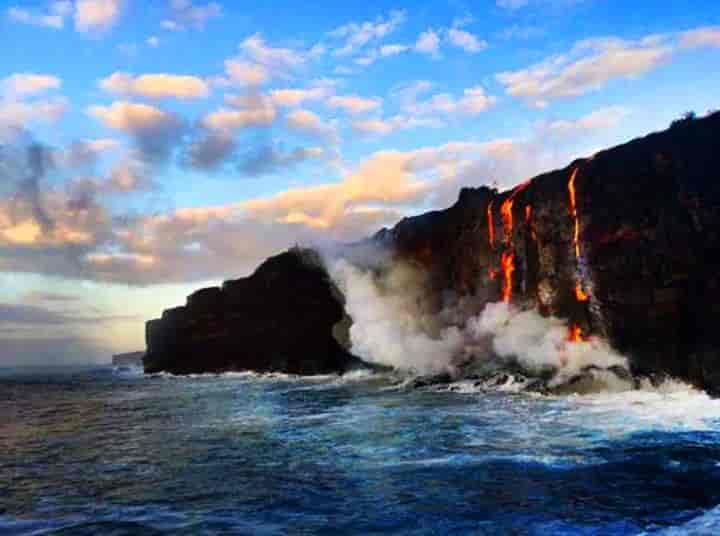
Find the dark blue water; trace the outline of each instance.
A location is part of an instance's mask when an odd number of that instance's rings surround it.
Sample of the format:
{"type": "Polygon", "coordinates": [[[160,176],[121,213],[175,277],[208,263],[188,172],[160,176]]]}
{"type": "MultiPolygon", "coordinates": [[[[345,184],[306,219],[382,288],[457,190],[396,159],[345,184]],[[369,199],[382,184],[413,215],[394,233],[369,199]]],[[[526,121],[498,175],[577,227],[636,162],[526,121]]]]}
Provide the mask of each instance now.
{"type": "Polygon", "coordinates": [[[367,377],[301,379],[239,375],[176,378],[100,369],[33,372],[14,371],[0,374],[0,534],[438,534],[720,534],[720,456],[720,403],[678,384],[629,393],[559,398],[549,398],[502,391],[487,392],[460,383],[451,390],[414,391],[395,386],[388,377],[367,377]]]}

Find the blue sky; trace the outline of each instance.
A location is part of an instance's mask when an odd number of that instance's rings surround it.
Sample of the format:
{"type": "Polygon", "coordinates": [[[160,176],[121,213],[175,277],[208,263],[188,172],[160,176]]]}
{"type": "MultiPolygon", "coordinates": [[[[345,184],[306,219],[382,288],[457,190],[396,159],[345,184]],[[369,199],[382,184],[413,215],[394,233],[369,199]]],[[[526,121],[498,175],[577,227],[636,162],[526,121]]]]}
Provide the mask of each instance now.
{"type": "Polygon", "coordinates": [[[702,113],[720,106],[720,3],[708,0],[677,2],[593,0],[517,0],[337,3],[284,1],[242,6],[226,1],[40,0],[0,2],[0,267],[0,339],[6,342],[0,365],[83,358],[143,347],[143,321],[182,301],[192,288],[249,273],[263,258],[292,244],[357,239],[406,215],[451,204],[461,186],[487,184],[508,187],[539,172],[662,127],[689,109],[702,113]],[[41,147],[42,171],[30,164],[31,147],[41,147]]]}

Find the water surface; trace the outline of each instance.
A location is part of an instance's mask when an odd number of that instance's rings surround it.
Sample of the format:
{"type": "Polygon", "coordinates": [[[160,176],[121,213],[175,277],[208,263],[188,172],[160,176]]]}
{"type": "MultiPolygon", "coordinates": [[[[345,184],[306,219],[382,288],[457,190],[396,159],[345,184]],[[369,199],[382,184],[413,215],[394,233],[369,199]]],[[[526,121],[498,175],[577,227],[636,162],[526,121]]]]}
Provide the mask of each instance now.
{"type": "Polygon", "coordinates": [[[308,379],[240,374],[180,378],[162,375],[146,377],[136,371],[101,368],[54,371],[5,371],[0,374],[0,534],[341,534],[720,534],[720,455],[720,403],[677,383],[630,393],[551,398],[514,392],[512,386],[488,392],[465,382],[441,389],[411,390],[395,385],[395,378],[357,374],[342,378],[328,376],[308,379]]]}

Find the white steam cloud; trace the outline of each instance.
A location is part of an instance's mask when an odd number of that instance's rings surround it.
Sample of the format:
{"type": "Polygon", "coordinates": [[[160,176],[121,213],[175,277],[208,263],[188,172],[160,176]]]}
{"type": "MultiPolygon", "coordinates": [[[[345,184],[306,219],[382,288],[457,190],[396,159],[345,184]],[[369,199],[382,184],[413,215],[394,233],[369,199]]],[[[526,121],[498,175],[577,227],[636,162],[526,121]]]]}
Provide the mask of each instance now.
{"type": "Polygon", "coordinates": [[[353,320],[350,332],[353,353],[367,361],[391,366],[395,368],[420,374],[432,374],[452,371],[452,357],[462,350],[464,339],[460,329],[454,326],[441,328],[436,317],[422,313],[425,306],[419,273],[407,264],[395,264],[389,270],[379,274],[356,267],[345,260],[338,260],[331,265],[331,274],[345,295],[346,309],[353,320]]]}
{"type": "Polygon", "coordinates": [[[613,367],[628,369],[627,359],[610,348],[608,344],[596,337],[580,342],[568,341],[569,328],[566,321],[552,317],[544,317],[534,311],[524,311],[504,303],[486,303],[480,298],[446,303],[439,313],[430,301],[425,278],[422,271],[406,263],[398,262],[372,267],[360,267],[343,258],[328,261],[331,275],[345,296],[347,313],[354,319],[350,331],[352,352],[367,361],[391,366],[397,369],[421,375],[448,373],[455,376],[466,366],[480,371],[520,368],[528,375],[551,377],[547,387],[559,386],[589,369],[604,370],[613,367]]]}

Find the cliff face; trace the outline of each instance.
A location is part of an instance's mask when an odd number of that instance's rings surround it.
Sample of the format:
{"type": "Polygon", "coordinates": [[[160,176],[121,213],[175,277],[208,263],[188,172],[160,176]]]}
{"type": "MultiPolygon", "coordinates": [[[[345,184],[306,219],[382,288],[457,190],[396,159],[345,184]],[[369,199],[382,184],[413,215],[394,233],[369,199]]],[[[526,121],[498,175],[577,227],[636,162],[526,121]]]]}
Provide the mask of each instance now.
{"type": "Polygon", "coordinates": [[[720,176],[713,164],[720,146],[720,113],[703,119],[684,122],[670,129],[597,154],[592,158],[575,162],[565,169],[543,174],[511,191],[501,193],[487,188],[462,189],[458,202],[448,209],[405,219],[391,230],[384,229],[371,238],[401,258],[416,263],[430,272],[430,290],[439,309],[443,296],[479,296],[486,301],[505,301],[570,319],[572,327],[570,337],[579,338],[595,333],[606,337],[615,348],[629,356],[635,373],[668,373],[713,390],[720,389],[720,330],[714,329],[720,315],[720,176]]]}
{"type": "Polygon", "coordinates": [[[146,326],[147,353],[144,360],[145,372],[165,371],[181,374],[235,370],[276,371],[299,374],[319,374],[345,371],[358,363],[337,340],[342,340],[344,312],[342,297],[329,279],[318,255],[310,250],[295,249],[267,259],[250,277],[225,282],[223,286],[199,290],[188,297],[186,305],[165,311],[160,319],[149,321],[146,326]]]}
{"type": "MultiPolygon", "coordinates": [[[[564,169],[543,174],[507,193],[485,188],[463,189],[455,206],[403,220],[390,230],[384,229],[364,242],[424,269],[428,276],[425,300],[438,312],[448,301],[471,297],[475,305],[503,300],[518,306],[569,319],[571,340],[599,334],[630,359],[635,374],[668,373],[714,391],[720,390],[720,305],[720,176],[714,165],[720,145],[720,113],[703,119],[683,122],[673,128],[599,153],[590,159],[579,160],[564,169]]],[[[337,340],[347,340],[348,321],[342,300],[316,254],[296,250],[267,259],[252,276],[193,293],[185,306],[169,310],[147,325],[146,372],[165,370],[182,373],[245,369],[309,374],[343,371],[357,362],[337,340]]]]}

